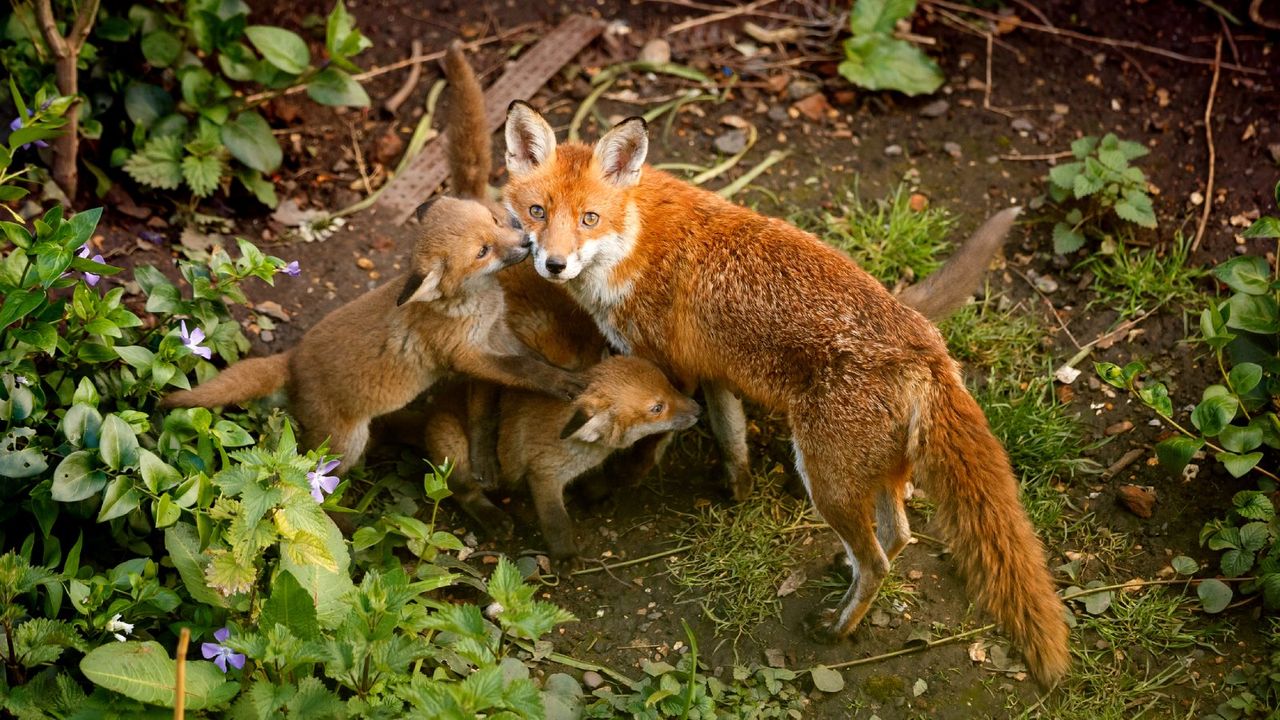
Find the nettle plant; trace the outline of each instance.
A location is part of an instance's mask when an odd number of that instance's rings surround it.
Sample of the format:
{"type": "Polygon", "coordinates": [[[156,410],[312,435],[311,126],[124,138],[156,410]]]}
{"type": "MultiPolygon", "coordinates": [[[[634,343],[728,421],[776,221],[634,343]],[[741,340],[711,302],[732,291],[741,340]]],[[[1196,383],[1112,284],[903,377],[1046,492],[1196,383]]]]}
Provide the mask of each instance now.
{"type": "Polygon", "coordinates": [[[1088,238],[1105,239],[1108,219],[1114,217],[1142,228],[1154,229],[1157,224],[1145,174],[1130,162],[1149,154],[1148,149],[1140,143],[1120,139],[1111,132],[1100,139],[1090,136],[1082,137],[1072,142],[1071,151],[1076,160],[1055,166],[1048,175],[1050,200],[1065,208],[1065,217],[1053,227],[1054,252],[1065,256],[1075,252],[1084,246],[1088,238]]]}
{"type": "Polygon", "coordinates": [[[917,47],[907,41],[894,36],[896,25],[912,15],[916,8],[916,0],[858,0],[853,5],[850,16],[851,37],[844,42],[845,59],[838,67],[838,72],[853,84],[872,90],[896,90],[908,95],[930,94],[936,91],[945,80],[939,66],[917,47]]]}
{"type": "MultiPolygon", "coordinates": [[[[1191,410],[1189,427],[1175,420],[1173,402],[1164,383],[1140,379],[1146,368],[1140,361],[1121,367],[1107,362],[1095,365],[1101,379],[1132,394],[1178,432],[1157,444],[1156,453],[1163,467],[1180,475],[1197,454],[1209,450],[1233,477],[1256,476],[1259,489],[1236,492],[1226,517],[1206,524],[1200,535],[1201,544],[1223,553],[1219,564],[1224,575],[1235,578],[1252,574],[1255,579],[1241,584],[1243,592],[1262,592],[1266,607],[1280,609],[1280,526],[1271,497],[1280,489],[1280,476],[1263,465],[1266,449],[1280,449],[1280,290],[1280,273],[1263,258],[1245,256],[1230,259],[1213,269],[1213,275],[1233,292],[1225,299],[1212,301],[1200,314],[1200,339],[1208,348],[1223,380],[1204,389],[1200,402],[1191,410]]],[[[1265,215],[1243,233],[1247,238],[1280,238],[1280,219],[1265,215]]],[[[1280,185],[1276,185],[1277,204],[1280,204],[1280,185]]]]}
{"type": "MultiPolygon", "coordinates": [[[[88,139],[108,138],[110,166],[123,168],[138,184],[162,190],[187,189],[196,200],[239,182],[260,201],[273,207],[277,200],[269,177],[282,163],[282,149],[258,107],[292,87],[305,86],[308,97],[321,104],[337,106],[369,106],[369,96],[351,74],[360,70],[351,59],[372,45],[338,0],[324,23],[324,60],[313,59],[307,40],[292,31],[273,26],[248,24],[250,6],[242,0],[187,0],[183,2],[147,2],[102,10],[90,42],[82,52],[81,69],[100,79],[107,92],[93,92],[85,106],[79,132],[88,139]]],[[[49,82],[48,59],[31,7],[19,6],[5,27],[5,37],[14,44],[0,52],[0,60],[30,93],[49,82]]],[[[111,182],[97,165],[85,163],[97,177],[100,192],[108,188],[111,182]]]]}

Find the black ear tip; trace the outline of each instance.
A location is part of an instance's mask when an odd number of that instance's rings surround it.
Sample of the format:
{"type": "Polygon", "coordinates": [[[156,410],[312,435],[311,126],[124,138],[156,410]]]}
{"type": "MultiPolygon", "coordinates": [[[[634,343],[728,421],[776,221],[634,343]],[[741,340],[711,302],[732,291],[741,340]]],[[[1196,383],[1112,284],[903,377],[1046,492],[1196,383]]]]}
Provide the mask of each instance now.
{"type": "Polygon", "coordinates": [[[644,117],[640,116],[631,116],[622,121],[622,124],[637,122],[640,124],[641,128],[647,131],[647,122],[644,117]]]}
{"type": "Polygon", "coordinates": [[[532,108],[525,100],[517,99],[511,102],[508,107],[507,112],[509,114],[516,110],[517,107],[522,107],[526,109],[532,110],[532,108]]]}
{"type": "Polygon", "coordinates": [[[416,209],[414,215],[419,222],[423,222],[427,214],[438,199],[438,196],[430,199],[420,204],[416,209]]]}

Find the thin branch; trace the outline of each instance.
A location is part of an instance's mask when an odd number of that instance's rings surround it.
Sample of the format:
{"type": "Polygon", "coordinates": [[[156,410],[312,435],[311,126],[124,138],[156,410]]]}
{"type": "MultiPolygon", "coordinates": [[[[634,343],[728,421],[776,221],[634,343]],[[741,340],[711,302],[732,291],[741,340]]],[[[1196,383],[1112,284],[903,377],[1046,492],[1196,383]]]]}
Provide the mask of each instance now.
{"type": "Polygon", "coordinates": [[[757,0],[747,5],[742,6],[694,19],[687,20],[672,26],[665,32],[668,36],[698,26],[752,13],[763,7],[773,3],[778,0],[757,0]]]}
{"type": "Polygon", "coordinates": [[[1204,115],[1205,129],[1209,155],[1209,165],[1204,206],[1195,237],[1190,249],[1193,253],[1200,247],[1213,203],[1213,192],[1214,188],[1216,156],[1212,130],[1212,111],[1221,70],[1222,35],[1218,35],[1215,47],[1214,71],[1204,115]]]}
{"type": "MultiPolygon", "coordinates": [[[[393,116],[400,107],[417,87],[421,74],[422,64],[414,64],[411,69],[400,89],[384,102],[384,109],[393,116]]],[[[416,57],[422,53],[423,47],[420,39],[414,38],[411,44],[411,54],[416,57]]]]}
{"type": "Polygon", "coordinates": [[[91,30],[99,8],[100,0],[88,0],[85,6],[80,9],[73,27],[67,38],[67,42],[73,53],[78,54],[82,48],[91,30]]]}
{"type": "Polygon", "coordinates": [[[905,648],[900,650],[864,658],[828,665],[826,667],[833,670],[869,664],[904,655],[911,654],[972,637],[994,629],[995,624],[990,624],[960,633],[929,641],[925,643],[905,648]]]}
{"type": "Polygon", "coordinates": [[[37,16],[41,32],[50,49],[56,57],[61,58],[69,57],[70,49],[65,38],[58,31],[52,8],[52,0],[37,0],[36,7],[37,16]]]}

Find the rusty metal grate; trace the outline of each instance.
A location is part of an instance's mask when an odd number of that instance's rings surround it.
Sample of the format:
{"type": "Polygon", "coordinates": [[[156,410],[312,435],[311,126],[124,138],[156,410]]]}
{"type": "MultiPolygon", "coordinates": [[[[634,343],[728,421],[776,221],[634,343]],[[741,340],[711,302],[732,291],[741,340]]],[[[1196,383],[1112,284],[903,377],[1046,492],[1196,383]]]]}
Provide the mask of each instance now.
{"type": "MultiPolygon", "coordinates": [[[[604,30],[604,21],[580,15],[573,15],[563,22],[528,52],[521,56],[485,93],[486,117],[490,132],[497,130],[503,123],[511,101],[529,98],[604,30]]],[[[427,146],[401,174],[393,179],[383,191],[375,206],[378,211],[390,214],[393,223],[402,224],[448,177],[446,151],[447,133],[427,146]]]]}

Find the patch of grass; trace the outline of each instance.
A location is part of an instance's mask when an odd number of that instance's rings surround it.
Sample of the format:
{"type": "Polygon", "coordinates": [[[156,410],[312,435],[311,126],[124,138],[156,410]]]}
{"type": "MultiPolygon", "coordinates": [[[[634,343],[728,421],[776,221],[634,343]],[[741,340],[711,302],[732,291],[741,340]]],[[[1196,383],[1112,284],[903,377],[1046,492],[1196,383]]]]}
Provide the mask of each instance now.
{"type": "Polygon", "coordinates": [[[830,244],[850,254],[863,269],[892,288],[899,281],[909,281],[926,276],[942,264],[944,254],[951,246],[949,238],[953,223],[950,213],[932,207],[917,211],[910,208],[910,190],[901,184],[889,197],[866,204],[859,196],[856,187],[848,188],[836,201],[836,210],[829,212],[799,210],[788,217],[792,223],[817,235],[830,244]]]}
{"type": "Polygon", "coordinates": [[[806,521],[807,503],[800,502],[769,486],[759,488],[747,502],[726,506],[711,505],[690,518],[691,522],[674,536],[677,543],[694,545],[697,551],[674,556],[667,566],[673,583],[680,588],[678,599],[699,601],[705,615],[717,625],[717,635],[731,635],[736,639],[750,632],[763,621],[780,614],[781,602],[776,590],[790,573],[801,535],[795,528],[806,521]]]}
{"type": "Polygon", "coordinates": [[[990,292],[990,287],[983,301],[966,304],[939,325],[952,357],[965,365],[995,375],[1021,377],[1042,367],[1044,352],[1042,341],[1046,336],[1044,329],[1034,316],[1019,304],[1002,311],[999,307],[1002,296],[990,292]]]}
{"type": "MultiPolygon", "coordinates": [[[[889,612],[900,614],[904,609],[914,607],[918,604],[915,584],[903,578],[897,571],[897,565],[891,568],[873,602],[873,607],[889,612]]],[[[848,576],[829,571],[814,582],[814,586],[826,592],[823,599],[823,605],[833,605],[842,598],[849,586],[848,576]]]]}
{"type": "Polygon", "coordinates": [[[1082,267],[1094,273],[1095,279],[1092,288],[1096,297],[1089,304],[1089,308],[1099,305],[1115,309],[1125,318],[1134,316],[1163,304],[1183,305],[1199,302],[1202,296],[1197,284],[1207,274],[1204,269],[1188,264],[1190,241],[1179,232],[1170,244],[1167,252],[1161,255],[1154,250],[1130,246],[1121,241],[1111,254],[1094,253],[1082,263],[1082,267]]]}

